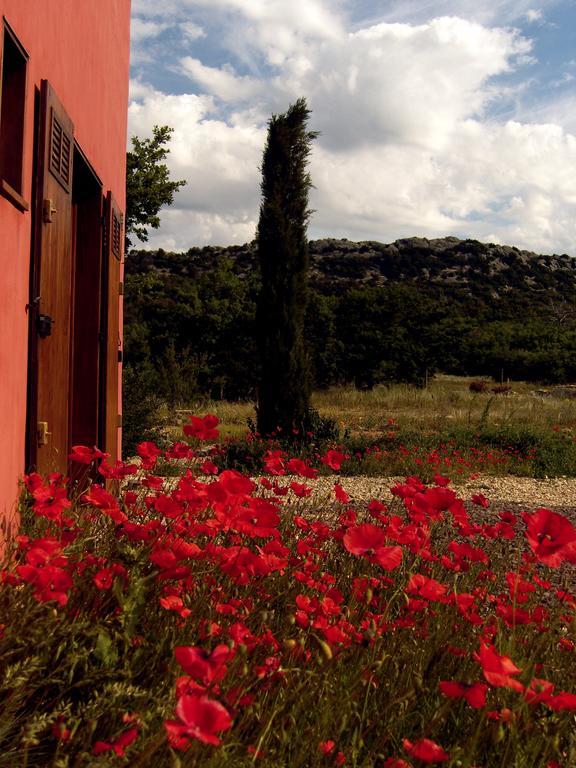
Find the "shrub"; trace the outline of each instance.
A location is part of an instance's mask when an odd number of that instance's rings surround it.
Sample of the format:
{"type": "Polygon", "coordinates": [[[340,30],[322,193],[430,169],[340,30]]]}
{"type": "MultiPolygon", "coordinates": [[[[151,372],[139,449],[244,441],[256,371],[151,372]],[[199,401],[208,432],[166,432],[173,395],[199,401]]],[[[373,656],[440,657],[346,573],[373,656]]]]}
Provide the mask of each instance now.
{"type": "Polygon", "coordinates": [[[124,456],[134,456],[138,443],[145,440],[157,441],[161,440],[161,432],[159,414],[162,403],[157,394],[157,375],[150,363],[143,363],[136,365],[125,365],[123,371],[123,384],[122,393],[123,410],[122,419],[122,450],[124,456]]]}
{"type": "Polygon", "coordinates": [[[490,391],[494,394],[504,394],[506,395],[512,392],[512,387],[509,385],[500,384],[490,388],[490,391]]]}

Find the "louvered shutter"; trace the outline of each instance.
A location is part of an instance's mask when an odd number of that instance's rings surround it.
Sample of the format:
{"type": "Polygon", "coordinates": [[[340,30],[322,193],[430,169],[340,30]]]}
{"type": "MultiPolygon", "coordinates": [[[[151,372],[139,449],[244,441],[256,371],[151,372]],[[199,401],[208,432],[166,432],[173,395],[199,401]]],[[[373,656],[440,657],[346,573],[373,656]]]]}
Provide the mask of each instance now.
{"type": "Polygon", "coordinates": [[[123,244],[123,216],[109,191],[106,201],[106,230],[104,259],[106,272],[105,279],[107,297],[106,306],[106,321],[105,340],[106,344],[105,385],[104,389],[105,397],[104,411],[105,415],[105,450],[110,453],[113,459],[118,457],[120,417],[119,398],[119,386],[121,346],[119,317],[120,313],[120,285],[123,244]]]}
{"type": "Polygon", "coordinates": [[[33,339],[31,346],[31,404],[29,414],[29,462],[41,472],[59,471],[66,474],[68,469],[69,435],[71,305],[73,251],[72,196],[71,192],[73,168],[74,126],[49,83],[43,79],[41,86],[38,145],[38,173],[36,187],[34,282],[30,307],[33,339]]]}

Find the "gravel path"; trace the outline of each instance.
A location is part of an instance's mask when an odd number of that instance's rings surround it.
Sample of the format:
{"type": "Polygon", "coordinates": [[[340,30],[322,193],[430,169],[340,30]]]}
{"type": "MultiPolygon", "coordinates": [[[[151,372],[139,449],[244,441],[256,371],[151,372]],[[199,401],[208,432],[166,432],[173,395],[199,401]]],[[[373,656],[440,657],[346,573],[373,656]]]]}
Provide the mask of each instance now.
{"type": "MultiPolygon", "coordinates": [[[[492,507],[503,508],[507,507],[532,509],[543,507],[576,515],[576,478],[558,478],[541,480],[511,476],[499,477],[484,476],[452,486],[460,498],[469,499],[472,494],[481,493],[489,499],[492,507]]],[[[389,488],[405,479],[400,477],[375,477],[358,476],[341,478],[340,483],[354,501],[367,501],[373,498],[384,500],[392,499],[389,488]]],[[[334,477],[321,477],[309,484],[314,488],[313,498],[333,498],[334,477]]]]}

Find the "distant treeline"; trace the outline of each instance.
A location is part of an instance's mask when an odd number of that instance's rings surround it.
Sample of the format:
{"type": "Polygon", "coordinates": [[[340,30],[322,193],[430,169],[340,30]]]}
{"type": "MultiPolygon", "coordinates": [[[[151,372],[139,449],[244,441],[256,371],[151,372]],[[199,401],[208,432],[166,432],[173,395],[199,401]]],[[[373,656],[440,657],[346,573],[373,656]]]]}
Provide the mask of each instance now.
{"type": "MultiPolygon", "coordinates": [[[[467,375],[487,375],[546,383],[576,381],[576,265],[570,256],[540,256],[513,248],[451,238],[432,240],[413,238],[386,245],[373,242],[355,243],[345,240],[321,240],[310,243],[312,265],[306,331],[314,385],[318,388],[352,383],[363,389],[388,381],[421,384],[436,371],[467,375]]],[[[183,254],[160,251],[132,251],[127,260],[125,295],[125,360],[129,375],[147,380],[158,394],[173,404],[185,403],[201,394],[228,399],[250,398],[254,394],[258,371],[254,324],[259,278],[252,245],[223,248],[194,248],[183,254]]]]}

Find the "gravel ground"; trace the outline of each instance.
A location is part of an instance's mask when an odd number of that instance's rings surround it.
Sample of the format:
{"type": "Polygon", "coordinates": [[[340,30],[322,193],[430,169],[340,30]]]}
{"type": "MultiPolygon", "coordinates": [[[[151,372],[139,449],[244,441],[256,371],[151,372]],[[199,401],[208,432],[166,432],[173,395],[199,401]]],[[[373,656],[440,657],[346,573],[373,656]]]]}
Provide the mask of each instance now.
{"type": "MultiPolygon", "coordinates": [[[[576,516],[576,478],[558,478],[541,480],[511,476],[499,477],[483,476],[476,479],[452,486],[457,494],[465,500],[477,493],[481,493],[491,501],[491,507],[534,509],[538,507],[544,507],[576,516]]],[[[389,488],[405,479],[400,477],[373,477],[357,476],[341,478],[341,484],[353,501],[368,501],[373,498],[386,501],[392,499],[389,488]]],[[[327,498],[333,499],[334,477],[321,477],[309,484],[315,489],[311,498],[327,498]]]]}

